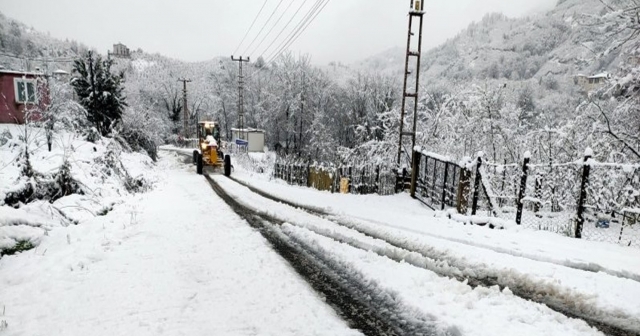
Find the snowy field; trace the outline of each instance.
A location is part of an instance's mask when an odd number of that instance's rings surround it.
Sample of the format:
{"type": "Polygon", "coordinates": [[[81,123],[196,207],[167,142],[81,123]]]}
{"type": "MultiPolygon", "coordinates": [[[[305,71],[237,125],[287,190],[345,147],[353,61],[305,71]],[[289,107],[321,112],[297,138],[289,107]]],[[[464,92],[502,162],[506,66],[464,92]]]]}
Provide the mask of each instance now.
{"type": "Polygon", "coordinates": [[[154,191],[134,196],[105,216],[93,218],[80,225],[54,229],[43,239],[37,249],[0,259],[0,306],[5,307],[0,319],[8,324],[1,335],[321,335],[359,335],[357,331],[351,330],[267,244],[260,234],[252,229],[215,196],[202,177],[195,174],[192,167],[178,162],[173,155],[165,155],[158,164],[159,183],[154,191]]]}

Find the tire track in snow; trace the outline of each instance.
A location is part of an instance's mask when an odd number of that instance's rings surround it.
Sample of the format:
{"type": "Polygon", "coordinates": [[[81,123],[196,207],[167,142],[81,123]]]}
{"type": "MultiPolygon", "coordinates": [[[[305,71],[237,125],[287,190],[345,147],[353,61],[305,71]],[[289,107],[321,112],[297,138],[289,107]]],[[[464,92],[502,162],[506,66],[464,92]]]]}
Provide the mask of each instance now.
{"type": "Polygon", "coordinates": [[[640,336],[640,321],[616,312],[601,311],[588,304],[587,300],[582,300],[573,293],[553,284],[539,282],[524,275],[506,277],[499,272],[484,268],[482,275],[469,263],[425,245],[417,246],[408,243],[406,238],[379,232],[374,226],[340,218],[317,207],[309,207],[282,199],[231,177],[230,179],[257,194],[273,201],[282,203],[305,211],[312,215],[326,219],[338,225],[355,231],[367,237],[382,241],[388,244],[391,248],[379,248],[346,236],[326,230],[313,229],[305,225],[296,225],[310,230],[317,234],[351,246],[359,249],[370,250],[378,255],[387,257],[398,262],[406,262],[418,267],[424,268],[444,277],[452,277],[461,282],[465,281],[471,286],[493,287],[497,285],[503,290],[506,286],[518,297],[545,305],[557,312],[569,317],[582,320],[608,335],[623,336],[640,336]]]}
{"type": "Polygon", "coordinates": [[[215,193],[240,216],[261,233],[280,255],[318,292],[323,295],[328,303],[353,327],[360,330],[367,335],[398,335],[451,336],[458,335],[457,330],[444,330],[436,325],[436,319],[403,304],[400,300],[396,300],[394,294],[379,287],[374,283],[367,282],[365,276],[340,266],[326,254],[319,253],[302,241],[292,239],[278,227],[284,222],[243,205],[228,194],[209,176],[205,176],[215,193]]]}
{"type": "MultiPolygon", "coordinates": [[[[543,257],[520,252],[516,252],[503,248],[481,243],[471,243],[467,240],[453,237],[448,237],[422,231],[412,230],[405,227],[399,227],[385,223],[370,220],[365,218],[353,217],[353,219],[357,219],[369,223],[376,224],[394,229],[416,233],[434,238],[453,242],[473,247],[482,248],[506,255],[525,258],[540,262],[548,263],[560,266],[588,272],[597,273],[601,272],[613,276],[640,282],[640,275],[621,270],[612,269],[596,264],[588,262],[567,261],[559,262],[555,260],[543,257]]],[[[268,193],[243,181],[230,177],[233,181],[242,185],[254,192],[266,198],[322,216],[338,217],[336,214],[326,211],[324,208],[305,205],[282,199],[268,193]]]]}

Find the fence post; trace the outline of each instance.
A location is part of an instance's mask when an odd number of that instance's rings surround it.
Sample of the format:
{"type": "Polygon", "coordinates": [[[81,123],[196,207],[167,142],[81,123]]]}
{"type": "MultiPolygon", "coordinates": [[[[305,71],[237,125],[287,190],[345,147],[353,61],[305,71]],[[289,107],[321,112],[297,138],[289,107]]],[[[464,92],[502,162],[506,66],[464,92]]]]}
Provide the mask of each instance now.
{"type": "Polygon", "coordinates": [[[466,215],[468,210],[468,198],[470,189],[470,185],[471,171],[467,168],[467,164],[470,163],[470,158],[466,157],[463,161],[464,163],[461,168],[457,193],[457,202],[456,206],[458,213],[466,215]]]}
{"type": "Polygon", "coordinates": [[[348,189],[348,193],[351,193],[352,191],[353,179],[352,172],[352,168],[350,165],[348,169],[349,182],[348,189]]]}
{"type": "Polygon", "coordinates": [[[537,213],[540,211],[540,207],[541,203],[540,201],[542,198],[542,181],[543,175],[539,173],[536,173],[535,178],[535,184],[534,197],[536,198],[536,202],[534,204],[534,212],[537,213]]]}
{"type": "Polygon", "coordinates": [[[441,210],[444,210],[445,208],[446,196],[446,190],[448,175],[449,165],[449,161],[445,162],[445,170],[442,188],[441,208],[441,210]]]}
{"type": "Polygon", "coordinates": [[[524,159],[523,163],[521,180],[518,195],[516,202],[517,208],[516,217],[515,221],[519,226],[521,223],[523,208],[523,199],[525,194],[527,181],[529,164],[530,160],[530,151],[526,151],[524,155],[524,159]]]}
{"type": "Polygon", "coordinates": [[[472,201],[472,210],[471,215],[476,215],[477,210],[477,206],[479,194],[480,185],[481,181],[480,169],[482,164],[482,157],[483,153],[479,152],[478,154],[476,168],[476,174],[474,184],[474,189],[472,201]]]}
{"type": "Polygon", "coordinates": [[[435,196],[436,196],[436,188],[437,172],[438,164],[439,160],[435,159],[434,160],[434,166],[432,180],[432,184],[431,191],[429,197],[434,204],[435,204],[437,200],[435,196]]]}
{"type": "Polygon", "coordinates": [[[412,160],[413,164],[412,169],[412,173],[410,191],[410,195],[412,198],[416,198],[415,193],[416,193],[418,176],[419,172],[420,164],[420,149],[416,148],[414,148],[412,160]]]}
{"type": "MultiPolygon", "coordinates": [[[[501,194],[502,195],[500,196],[504,196],[504,192],[506,181],[506,169],[507,161],[508,160],[504,159],[504,164],[502,172],[501,194]]],[[[504,203],[504,198],[502,197],[500,197],[498,200],[499,207],[502,207],[504,203]]]]}
{"type": "Polygon", "coordinates": [[[307,164],[307,187],[312,187],[311,178],[311,171],[310,164],[307,164]]]}
{"type": "Polygon", "coordinates": [[[379,181],[380,175],[380,167],[378,164],[376,167],[376,171],[375,188],[375,193],[378,194],[380,193],[380,187],[379,189],[380,179],[379,181]]]}
{"type": "Polygon", "coordinates": [[[593,152],[591,148],[587,148],[585,151],[584,157],[582,177],[580,192],[577,208],[577,220],[575,232],[575,238],[582,238],[582,232],[584,221],[584,211],[585,209],[584,204],[586,200],[586,188],[588,183],[590,171],[590,166],[587,162],[593,156],[593,152]]]}
{"type": "Polygon", "coordinates": [[[360,187],[359,185],[360,191],[357,193],[362,194],[367,194],[368,192],[367,193],[368,184],[365,183],[365,166],[363,166],[361,174],[360,187]]]}

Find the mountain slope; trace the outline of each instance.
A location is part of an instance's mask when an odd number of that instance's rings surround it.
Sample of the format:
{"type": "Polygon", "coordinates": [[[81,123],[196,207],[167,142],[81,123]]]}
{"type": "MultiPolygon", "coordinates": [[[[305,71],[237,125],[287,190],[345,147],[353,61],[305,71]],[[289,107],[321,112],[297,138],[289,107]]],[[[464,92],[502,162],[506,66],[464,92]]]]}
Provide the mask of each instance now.
{"type": "MultiPolygon", "coordinates": [[[[561,0],[555,8],[547,13],[523,18],[513,19],[500,14],[489,14],[477,23],[473,23],[466,29],[439,47],[426,51],[422,59],[422,75],[426,80],[439,79],[458,81],[493,79],[525,80],[553,75],[565,77],[580,73],[591,74],[606,71],[613,71],[618,64],[618,53],[613,53],[605,58],[598,57],[610,44],[603,35],[593,32],[584,21],[591,15],[601,12],[604,6],[597,0],[561,0]]],[[[394,48],[361,62],[360,67],[401,76],[404,63],[404,49],[394,48]]]]}
{"type": "Polygon", "coordinates": [[[53,38],[48,35],[30,28],[23,24],[7,17],[0,13],[0,65],[8,69],[19,70],[34,70],[37,68],[54,70],[59,69],[70,70],[72,60],[83,52],[87,47],[75,41],[64,41],[53,38]]]}

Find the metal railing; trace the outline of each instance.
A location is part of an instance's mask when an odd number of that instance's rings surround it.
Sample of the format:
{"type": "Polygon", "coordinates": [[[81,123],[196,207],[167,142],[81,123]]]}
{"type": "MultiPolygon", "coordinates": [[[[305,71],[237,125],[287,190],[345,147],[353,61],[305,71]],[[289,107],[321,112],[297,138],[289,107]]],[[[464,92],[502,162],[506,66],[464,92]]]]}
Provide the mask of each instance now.
{"type": "Polygon", "coordinates": [[[581,161],[566,163],[531,164],[528,153],[521,164],[500,164],[484,162],[480,156],[475,159],[457,163],[437,154],[415,151],[411,192],[413,197],[435,210],[456,209],[459,214],[497,217],[533,229],[550,231],[571,237],[615,243],[622,245],[640,247],[640,165],[627,165],[595,162],[588,151],[581,161]]]}

